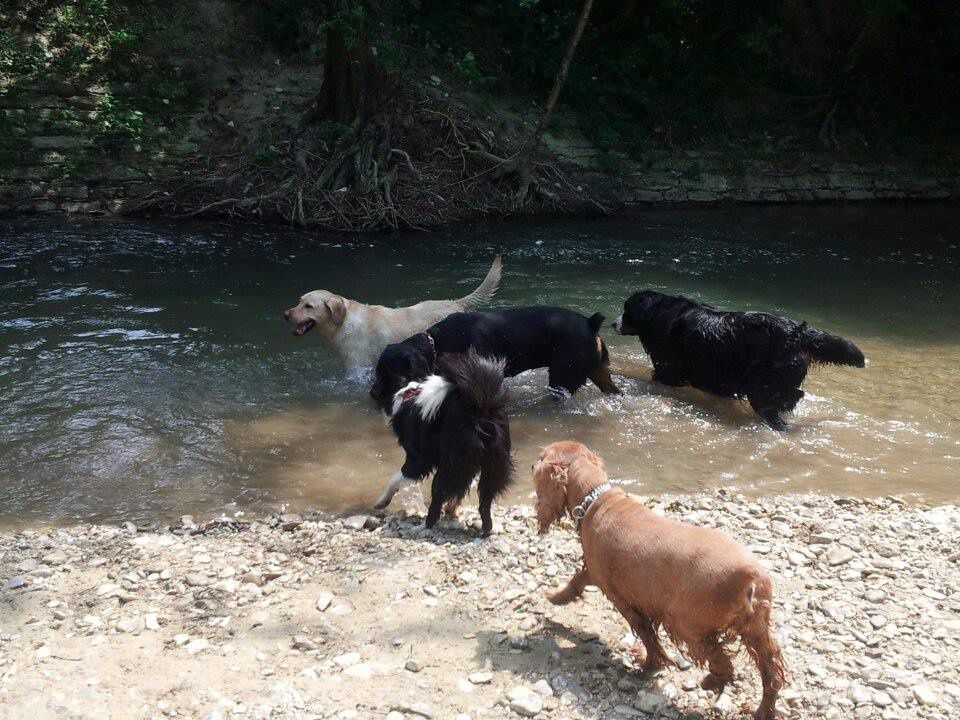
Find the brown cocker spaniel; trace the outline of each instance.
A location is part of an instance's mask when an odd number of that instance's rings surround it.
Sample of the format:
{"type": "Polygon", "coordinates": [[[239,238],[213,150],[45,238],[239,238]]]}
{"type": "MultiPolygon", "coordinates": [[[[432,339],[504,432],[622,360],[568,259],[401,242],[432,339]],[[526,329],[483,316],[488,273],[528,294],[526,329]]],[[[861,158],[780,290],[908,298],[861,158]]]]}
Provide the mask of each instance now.
{"type": "MultiPolygon", "coordinates": [[[[710,667],[701,687],[719,691],[735,677],[727,643],[739,637],[759,668],[763,689],[762,701],[755,715],[756,720],[775,719],[775,702],[784,682],[784,668],[780,650],[770,631],[772,585],[769,576],[746,547],[717,530],[696,527],[658,516],[622,490],[608,485],[601,459],[579,442],[561,442],[545,447],[533,469],[541,535],[568,512],[579,524],[584,564],[563,590],[547,597],[558,606],[579,598],[588,584],[596,585],[621,613],[645,649],[644,673],[672,663],[657,638],[661,625],[676,645],[686,648],[686,654],[693,662],[710,667]]],[[[639,662],[644,655],[638,644],[633,651],[639,662]]]]}

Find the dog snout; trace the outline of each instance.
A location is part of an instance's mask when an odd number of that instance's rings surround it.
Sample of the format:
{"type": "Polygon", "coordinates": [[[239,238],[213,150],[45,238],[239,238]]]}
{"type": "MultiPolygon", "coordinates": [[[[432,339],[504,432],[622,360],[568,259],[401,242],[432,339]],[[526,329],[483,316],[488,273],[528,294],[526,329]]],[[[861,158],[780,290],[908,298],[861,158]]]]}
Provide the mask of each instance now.
{"type": "Polygon", "coordinates": [[[282,316],[284,320],[285,321],[289,322],[290,320],[290,315],[291,311],[288,309],[283,311],[282,312],[282,316]]]}
{"type": "Polygon", "coordinates": [[[619,333],[622,326],[622,315],[620,315],[611,323],[611,327],[619,333]]]}

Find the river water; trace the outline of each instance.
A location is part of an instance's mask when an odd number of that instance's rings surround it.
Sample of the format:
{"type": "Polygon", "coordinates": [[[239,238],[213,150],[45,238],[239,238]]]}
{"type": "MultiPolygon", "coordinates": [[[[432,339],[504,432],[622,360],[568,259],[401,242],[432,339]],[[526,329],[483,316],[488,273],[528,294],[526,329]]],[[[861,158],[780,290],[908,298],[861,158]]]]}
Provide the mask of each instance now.
{"type": "MultiPolygon", "coordinates": [[[[519,480],[514,501],[530,494],[529,464],[545,442],[578,438],[605,457],[611,476],[643,493],[695,491],[724,484],[755,494],[815,490],[862,496],[915,493],[935,502],[960,499],[960,207],[922,205],[752,207],[654,212],[600,219],[491,224],[432,233],[369,237],[328,235],[278,228],[201,224],[17,220],[0,225],[0,525],[138,520],[266,508],[344,512],[368,507],[403,456],[368,398],[366,381],[344,377],[337,360],[316,335],[294,338],[279,317],[305,291],[324,287],[360,300],[396,305],[465,294],[480,281],[494,252],[503,252],[506,272],[494,305],[557,304],[614,319],[628,293],[643,287],[690,294],[720,307],[771,310],[854,339],[869,359],[867,369],[825,367],[812,370],[790,431],[779,434],[762,425],[743,403],[650,384],[650,364],[636,340],[604,331],[623,396],[605,397],[591,386],[560,407],[549,398],[542,370],[508,381],[519,480]]],[[[408,488],[393,506],[420,504],[420,490],[408,488]]]]}

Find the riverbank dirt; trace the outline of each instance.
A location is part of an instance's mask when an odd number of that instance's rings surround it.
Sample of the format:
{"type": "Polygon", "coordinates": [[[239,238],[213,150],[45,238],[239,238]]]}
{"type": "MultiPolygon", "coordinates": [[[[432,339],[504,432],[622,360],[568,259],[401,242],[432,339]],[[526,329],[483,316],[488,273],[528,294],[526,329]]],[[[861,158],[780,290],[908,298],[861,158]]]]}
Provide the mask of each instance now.
{"type": "MultiPolygon", "coordinates": [[[[486,541],[452,520],[435,532],[422,529],[419,518],[397,514],[325,520],[288,515],[250,522],[224,519],[163,529],[96,526],[0,534],[0,718],[408,718],[740,718],[759,701],[758,677],[744,651],[737,656],[737,683],[720,696],[698,689],[705,671],[689,667],[669,644],[680,666],[643,679],[631,667],[626,623],[592,587],[583,602],[556,609],[543,596],[566,580],[578,565],[581,550],[569,523],[539,539],[531,507],[496,508],[497,533],[486,541]]],[[[731,490],[710,495],[646,501],[672,518],[723,529],[749,545],[775,577],[775,632],[783,643],[789,681],[780,708],[785,718],[949,718],[960,711],[960,508],[907,505],[895,498],[870,501],[811,495],[749,500],[731,490]]],[[[468,524],[476,520],[472,507],[461,514],[468,524]]]]}

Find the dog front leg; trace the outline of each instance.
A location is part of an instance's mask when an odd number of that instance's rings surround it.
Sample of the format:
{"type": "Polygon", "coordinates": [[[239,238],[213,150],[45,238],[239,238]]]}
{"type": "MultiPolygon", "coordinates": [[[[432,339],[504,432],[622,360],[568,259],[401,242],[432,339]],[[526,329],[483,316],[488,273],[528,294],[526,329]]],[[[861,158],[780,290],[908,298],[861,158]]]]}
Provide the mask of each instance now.
{"type": "Polygon", "coordinates": [[[591,583],[589,569],[584,565],[570,580],[562,590],[552,594],[548,594],[547,598],[552,604],[559,605],[565,605],[581,597],[586,586],[591,583]]]}
{"type": "Polygon", "coordinates": [[[405,482],[416,482],[416,480],[404,476],[402,471],[398,471],[388,482],[381,496],[374,504],[374,508],[380,510],[385,509],[390,503],[395,495],[405,482]]]}

